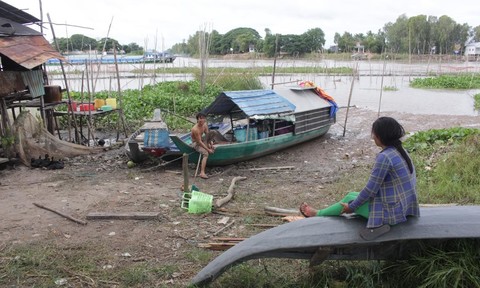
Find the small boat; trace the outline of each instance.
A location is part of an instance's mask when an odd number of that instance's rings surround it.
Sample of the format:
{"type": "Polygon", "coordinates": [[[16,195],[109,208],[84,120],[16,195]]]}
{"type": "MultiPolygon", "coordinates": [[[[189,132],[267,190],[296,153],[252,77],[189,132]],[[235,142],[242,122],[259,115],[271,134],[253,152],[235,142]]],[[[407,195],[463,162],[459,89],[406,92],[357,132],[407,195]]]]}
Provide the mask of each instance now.
{"type": "MultiPolygon", "coordinates": [[[[170,139],[169,131],[166,123],[162,119],[160,109],[155,109],[153,119],[144,123],[144,125],[130,136],[125,147],[128,156],[134,163],[139,163],[144,161],[150,157],[162,159],[180,157],[182,154],[176,146],[170,139]]],[[[190,137],[190,133],[177,136],[187,142],[190,137]]]]}
{"type": "Polygon", "coordinates": [[[192,284],[202,286],[213,280],[230,267],[248,260],[262,258],[278,258],[309,259],[311,266],[319,264],[325,260],[383,260],[408,259],[409,254],[419,248],[419,243],[437,243],[452,239],[480,239],[480,206],[451,206],[449,207],[429,207],[421,208],[421,217],[415,218],[409,218],[407,222],[392,226],[389,232],[373,240],[369,241],[362,239],[358,232],[365,228],[366,222],[363,218],[346,219],[345,217],[313,217],[299,220],[278,226],[255,235],[237,244],[223,253],[212,261],[197,274],[192,280],[192,284]]]}
{"type": "MultiPolygon", "coordinates": [[[[133,162],[138,163],[142,162],[151,157],[169,161],[182,156],[183,153],[169,137],[175,137],[188,145],[192,143],[190,132],[176,135],[170,135],[167,125],[162,119],[160,109],[155,109],[153,119],[145,122],[143,126],[132,134],[129,138],[125,147],[128,156],[133,162]]],[[[209,124],[210,129],[216,130],[223,134],[232,129],[229,123],[218,123],[216,124],[209,124]]]]}
{"type": "MultiPolygon", "coordinates": [[[[317,87],[306,87],[297,86],[279,88],[272,90],[252,90],[223,92],[207,107],[201,111],[210,118],[219,119],[218,123],[230,123],[231,130],[222,135],[232,142],[215,145],[215,153],[209,155],[207,162],[208,166],[227,165],[256,158],[323,136],[335,122],[336,104],[320,95],[317,87]]],[[[173,134],[171,138],[180,151],[189,155],[189,161],[194,163],[198,161],[200,155],[189,144],[173,134]]]]}

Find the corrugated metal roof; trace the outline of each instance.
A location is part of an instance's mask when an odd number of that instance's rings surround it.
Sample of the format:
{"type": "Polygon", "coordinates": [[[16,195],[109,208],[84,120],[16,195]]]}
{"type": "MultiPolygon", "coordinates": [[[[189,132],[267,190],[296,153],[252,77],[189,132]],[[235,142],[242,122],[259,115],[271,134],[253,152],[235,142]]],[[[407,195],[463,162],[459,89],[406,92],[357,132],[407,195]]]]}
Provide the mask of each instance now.
{"type": "Polygon", "coordinates": [[[4,55],[20,65],[30,70],[31,69],[44,63],[51,58],[55,58],[64,60],[64,57],[54,49],[46,39],[42,36],[15,36],[13,37],[0,37],[0,54],[4,55]]]}
{"type": "Polygon", "coordinates": [[[279,95],[272,90],[247,90],[243,91],[230,91],[221,93],[214,101],[211,105],[204,109],[202,112],[206,114],[227,115],[234,113],[238,113],[246,117],[250,117],[256,115],[265,115],[285,113],[292,113],[295,109],[295,105],[283,97],[279,95]]]}
{"type": "Polygon", "coordinates": [[[299,87],[284,87],[273,90],[257,90],[235,91],[223,92],[215,99],[213,103],[201,112],[208,114],[227,115],[233,113],[240,113],[245,117],[251,117],[257,115],[286,114],[291,113],[297,113],[331,106],[328,102],[317,95],[313,89],[303,89],[299,87]]]}
{"type": "Polygon", "coordinates": [[[2,1],[0,1],[0,17],[6,18],[18,23],[22,24],[31,23],[35,23],[40,22],[40,20],[33,16],[25,12],[6,3],[2,1]]]}

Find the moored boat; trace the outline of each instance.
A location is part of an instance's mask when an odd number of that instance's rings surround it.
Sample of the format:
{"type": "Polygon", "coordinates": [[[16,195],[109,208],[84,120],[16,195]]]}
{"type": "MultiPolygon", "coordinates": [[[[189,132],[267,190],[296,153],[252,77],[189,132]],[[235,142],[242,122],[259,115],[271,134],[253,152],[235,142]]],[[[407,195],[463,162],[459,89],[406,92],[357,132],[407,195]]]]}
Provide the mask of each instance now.
{"type": "MultiPolygon", "coordinates": [[[[129,138],[125,147],[127,154],[132,161],[136,163],[139,163],[151,157],[163,159],[168,156],[170,157],[181,156],[181,153],[174,143],[169,139],[169,131],[167,125],[162,118],[160,109],[156,109],[154,112],[154,116],[152,120],[145,122],[143,126],[132,134],[129,138]]],[[[188,134],[180,135],[179,138],[187,141],[186,137],[190,137],[189,132],[188,134]]]]}
{"type": "Polygon", "coordinates": [[[433,244],[437,246],[444,241],[456,241],[460,239],[475,239],[480,240],[480,206],[452,206],[448,207],[426,207],[421,210],[421,217],[411,218],[406,222],[392,226],[389,232],[373,240],[368,241],[361,238],[358,232],[365,228],[366,220],[362,218],[347,219],[343,217],[313,217],[300,220],[278,226],[255,235],[237,244],[220,255],[203,268],[192,280],[192,285],[203,286],[218,277],[228,268],[248,260],[262,258],[281,258],[304,259],[310,260],[310,266],[321,264],[324,260],[386,260],[407,259],[413,251],[417,250],[424,244],[433,244]]]}
{"type": "MultiPolygon", "coordinates": [[[[223,123],[230,123],[232,129],[223,135],[232,142],[215,145],[215,152],[208,157],[207,165],[211,166],[231,164],[256,158],[320,137],[327,133],[331,125],[335,123],[336,104],[331,98],[320,95],[323,90],[313,87],[306,87],[297,86],[279,88],[272,90],[252,90],[223,92],[207,107],[201,111],[210,118],[221,119],[223,123]]],[[[171,135],[171,139],[182,153],[187,153],[191,162],[197,162],[200,156],[189,144],[176,136],[171,135]]]]}

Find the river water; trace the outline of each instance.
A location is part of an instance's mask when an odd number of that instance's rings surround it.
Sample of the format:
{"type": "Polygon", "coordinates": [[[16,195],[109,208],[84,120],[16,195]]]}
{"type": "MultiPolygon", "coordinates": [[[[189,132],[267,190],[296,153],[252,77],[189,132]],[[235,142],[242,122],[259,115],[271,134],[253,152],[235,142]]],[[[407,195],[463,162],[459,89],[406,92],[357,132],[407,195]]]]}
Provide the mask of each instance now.
{"type": "MultiPolygon", "coordinates": [[[[279,85],[292,85],[300,81],[311,81],[321,87],[334,98],[340,107],[355,106],[383,112],[393,111],[420,114],[455,115],[466,115],[473,116],[479,113],[473,109],[474,102],[473,95],[480,93],[480,89],[460,90],[432,89],[416,89],[409,87],[410,81],[417,77],[424,77],[440,72],[459,72],[477,75],[480,71],[480,63],[476,62],[433,63],[407,64],[390,61],[381,62],[367,61],[354,62],[350,61],[316,60],[286,60],[280,59],[276,63],[277,67],[310,67],[314,68],[349,67],[358,70],[357,77],[345,76],[322,75],[313,73],[301,74],[276,75],[274,81],[271,76],[263,76],[259,78],[265,88],[270,89],[273,81],[279,85]],[[392,91],[387,91],[381,87],[393,88],[392,91]]],[[[201,67],[198,59],[183,57],[178,57],[173,63],[145,64],[119,64],[120,86],[122,90],[129,89],[139,89],[146,85],[167,81],[185,81],[192,80],[193,76],[189,74],[179,74],[163,73],[155,77],[151,75],[141,77],[130,72],[134,69],[148,69],[166,67],[201,67]]],[[[98,75],[96,81],[91,81],[88,88],[85,80],[82,87],[82,71],[86,68],[81,65],[70,66],[65,64],[69,89],[73,91],[99,91],[103,90],[118,91],[118,84],[115,65],[103,65],[99,67],[89,68],[89,75],[98,75]]],[[[247,69],[254,67],[268,67],[273,65],[273,60],[225,60],[209,59],[207,67],[239,67],[247,69]]],[[[61,74],[50,73],[50,84],[65,87],[65,83],[61,74]]],[[[60,71],[60,66],[48,66],[48,71],[60,71]]]]}

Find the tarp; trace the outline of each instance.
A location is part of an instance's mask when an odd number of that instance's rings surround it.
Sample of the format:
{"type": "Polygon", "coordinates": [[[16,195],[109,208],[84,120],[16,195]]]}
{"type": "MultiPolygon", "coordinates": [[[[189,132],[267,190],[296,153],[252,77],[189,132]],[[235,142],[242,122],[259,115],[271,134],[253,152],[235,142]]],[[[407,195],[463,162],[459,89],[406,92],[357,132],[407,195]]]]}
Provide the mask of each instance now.
{"type": "Polygon", "coordinates": [[[296,106],[292,103],[272,90],[246,90],[244,91],[229,91],[221,93],[210,106],[206,107],[202,112],[206,114],[223,115],[227,115],[239,113],[244,117],[251,117],[257,115],[286,114],[294,113],[296,106]]]}

